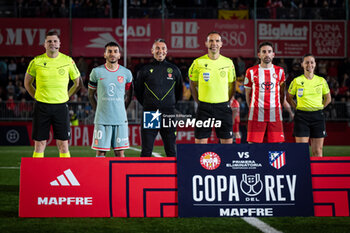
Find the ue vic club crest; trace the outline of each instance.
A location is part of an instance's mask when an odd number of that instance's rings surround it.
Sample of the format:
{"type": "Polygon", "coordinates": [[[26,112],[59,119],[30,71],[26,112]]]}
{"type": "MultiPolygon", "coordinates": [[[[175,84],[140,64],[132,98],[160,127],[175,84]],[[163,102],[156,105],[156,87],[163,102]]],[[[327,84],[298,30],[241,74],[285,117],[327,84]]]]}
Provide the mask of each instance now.
{"type": "Polygon", "coordinates": [[[279,169],[285,165],[286,163],[286,158],[285,151],[269,151],[269,164],[274,167],[274,168],[279,169]]]}

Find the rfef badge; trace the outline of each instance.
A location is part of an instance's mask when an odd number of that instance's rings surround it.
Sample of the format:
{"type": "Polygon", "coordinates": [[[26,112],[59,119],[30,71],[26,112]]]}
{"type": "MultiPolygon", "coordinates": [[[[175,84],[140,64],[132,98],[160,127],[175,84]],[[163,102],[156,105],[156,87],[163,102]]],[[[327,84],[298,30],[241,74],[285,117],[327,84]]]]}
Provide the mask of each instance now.
{"type": "Polygon", "coordinates": [[[161,114],[158,109],[157,111],[144,111],[143,116],[143,128],[146,129],[160,129],[161,119],[161,114]]]}

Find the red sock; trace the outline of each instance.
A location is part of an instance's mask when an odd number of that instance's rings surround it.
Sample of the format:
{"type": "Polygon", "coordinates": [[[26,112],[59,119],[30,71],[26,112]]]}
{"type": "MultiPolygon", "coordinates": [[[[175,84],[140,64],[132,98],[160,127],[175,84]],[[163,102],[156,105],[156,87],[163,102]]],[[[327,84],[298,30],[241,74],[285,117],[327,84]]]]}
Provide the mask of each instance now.
{"type": "Polygon", "coordinates": [[[236,138],[235,141],[236,144],[241,144],[241,138],[236,138]]]}

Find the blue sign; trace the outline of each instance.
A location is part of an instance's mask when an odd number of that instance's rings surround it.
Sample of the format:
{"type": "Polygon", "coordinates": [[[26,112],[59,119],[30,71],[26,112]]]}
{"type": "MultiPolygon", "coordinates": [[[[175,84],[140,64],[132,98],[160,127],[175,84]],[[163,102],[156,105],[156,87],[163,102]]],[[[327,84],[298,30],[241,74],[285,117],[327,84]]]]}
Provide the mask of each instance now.
{"type": "Polygon", "coordinates": [[[161,123],[161,114],[158,109],[157,111],[144,111],[143,114],[143,128],[146,129],[160,129],[161,123]]]}
{"type": "Polygon", "coordinates": [[[308,144],[300,143],[275,143],[271,144],[232,144],[228,145],[218,144],[197,145],[193,144],[182,144],[177,146],[178,201],[179,217],[250,217],[283,216],[314,216],[309,150],[308,144]]]}

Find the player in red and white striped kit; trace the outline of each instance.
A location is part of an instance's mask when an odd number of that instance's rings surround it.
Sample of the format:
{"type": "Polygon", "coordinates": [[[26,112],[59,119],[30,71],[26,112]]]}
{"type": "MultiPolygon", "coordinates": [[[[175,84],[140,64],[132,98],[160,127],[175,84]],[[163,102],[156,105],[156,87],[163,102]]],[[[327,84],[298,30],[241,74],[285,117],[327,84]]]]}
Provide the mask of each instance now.
{"type": "Polygon", "coordinates": [[[282,104],[284,99],[285,75],[283,68],[272,64],[272,61],[275,55],[273,51],[273,45],[269,42],[264,42],[259,45],[258,56],[260,60],[260,64],[259,64],[247,69],[244,84],[246,95],[246,100],[249,107],[247,141],[250,143],[263,143],[265,132],[267,132],[267,142],[272,143],[284,142],[284,137],[282,121],[282,104]]]}

